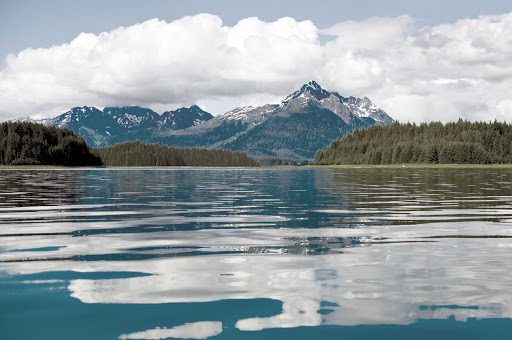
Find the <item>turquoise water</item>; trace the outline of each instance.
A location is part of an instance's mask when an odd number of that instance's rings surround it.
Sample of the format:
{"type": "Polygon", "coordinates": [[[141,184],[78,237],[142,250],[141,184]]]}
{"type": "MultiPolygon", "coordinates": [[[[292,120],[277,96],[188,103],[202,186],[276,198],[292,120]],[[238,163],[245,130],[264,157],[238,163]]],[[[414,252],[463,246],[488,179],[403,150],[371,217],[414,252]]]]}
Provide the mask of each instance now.
{"type": "Polygon", "coordinates": [[[512,172],[505,169],[195,169],[0,170],[0,339],[164,339],[168,338],[263,339],[345,339],[510,339],[512,324],[512,172]]]}

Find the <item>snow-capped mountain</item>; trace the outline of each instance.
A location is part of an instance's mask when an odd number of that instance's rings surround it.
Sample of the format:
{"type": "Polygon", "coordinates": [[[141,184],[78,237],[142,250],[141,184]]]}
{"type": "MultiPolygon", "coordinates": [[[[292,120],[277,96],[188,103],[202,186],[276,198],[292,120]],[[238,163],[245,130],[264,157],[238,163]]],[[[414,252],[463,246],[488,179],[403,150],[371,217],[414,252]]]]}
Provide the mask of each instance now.
{"type": "Polygon", "coordinates": [[[68,111],[54,118],[38,120],[33,120],[29,118],[18,119],[17,121],[27,121],[68,128],[81,135],[91,147],[111,145],[113,140],[121,140],[119,141],[139,139],[139,135],[153,134],[155,130],[173,130],[184,129],[202,123],[214,117],[195,105],[189,108],[183,108],[173,111],[168,111],[161,115],[148,108],[144,108],[137,106],[111,107],[106,107],[103,111],[93,107],[75,107],[68,111]]]}
{"type": "Polygon", "coordinates": [[[92,147],[104,146],[127,141],[136,140],[170,145],[178,147],[195,147],[218,148],[244,151],[253,156],[302,159],[312,159],[318,149],[325,149],[333,140],[341,138],[355,129],[368,127],[376,124],[385,125],[393,123],[393,119],[367,98],[344,97],[337,93],[328,91],[312,80],[277,104],[269,104],[257,107],[248,106],[237,108],[215,117],[196,106],[167,111],[160,115],[150,109],[135,106],[115,107],[107,107],[102,111],[92,107],[76,107],[57,117],[39,121],[45,124],[69,128],[83,136],[92,147]]]}
{"type": "Polygon", "coordinates": [[[345,98],[336,92],[329,92],[322,88],[314,80],[300,87],[302,88],[287,97],[281,102],[281,107],[285,106],[295,100],[303,101],[312,100],[317,101],[323,107],[333,112],[350,125],[355,120],[366,118],[370,118],[374,120],[376,125],[388,125],[394,122],[392,118],[370,101],[367,97],[362,98],[349,97],[345,98]]]}
{"type": "Polygon", "coordinates": [[[149,128],[156,128],[160,126],[161,116],[155,112],[150,109],[146,108],[142,108],[138,106],[125,106],[123,107],[107,107],[102,111],[107,115],[111,117],[115,120],[118,125],[126,129],[149,128]]]}
{"type": "Polygon", "coordinates": [[[210,147],[244,151],[253,156],[302,159],[307,158],[313,158],[318,149],[323,149],[333,141],[358,128],[365,128],[375,124],[384,125],[393,123],[393,119],[375,105],[367,98],[344,97],[335,92],[328,92],[312,80],[277,104],[269,104],[258,107],[247,106],[234,109],[218,116],[200,125],[183,130],[164,133],[154,137],[152,141],[178,146],[210,147]]]}

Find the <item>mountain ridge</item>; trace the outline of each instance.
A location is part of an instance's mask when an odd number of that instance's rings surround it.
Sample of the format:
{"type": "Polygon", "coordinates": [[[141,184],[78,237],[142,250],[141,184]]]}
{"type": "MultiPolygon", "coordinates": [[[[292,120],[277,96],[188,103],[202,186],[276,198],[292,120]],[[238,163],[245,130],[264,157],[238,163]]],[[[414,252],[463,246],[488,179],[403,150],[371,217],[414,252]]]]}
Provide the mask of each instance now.
{"type": "Polygon", "coordinates": [[[336,92],[329,92],[314,81],[310,81],[277,104],[268,104],[255,107],[251,106],[239,107],[214,117],[196,105],[165,112],[160,115],[150,109],[137,106],[110,107],[100,110],[93,107],[76,107],[54,118],[36,121],[44,124],[69,128],[84,137],[91,146],[106,146],[127,141],[141,140],[140,141],[170,145],[177,147],[201,147],[227,149],[235,151],[243,151],[253,156],[298,159],[312,159],[318,149],[323,149],[335,139],[339,139],[356,129],[364,128],[374,125],[388,125],[395,122],[390,116],[367,98],[345,97],[336,92]]]}

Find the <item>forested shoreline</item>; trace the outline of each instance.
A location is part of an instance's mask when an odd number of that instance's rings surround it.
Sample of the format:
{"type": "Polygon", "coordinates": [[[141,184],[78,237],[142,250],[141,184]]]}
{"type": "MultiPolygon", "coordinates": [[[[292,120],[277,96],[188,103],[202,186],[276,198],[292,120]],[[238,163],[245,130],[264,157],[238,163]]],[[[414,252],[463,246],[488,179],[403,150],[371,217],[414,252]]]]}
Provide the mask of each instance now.
{"type": "Polygon", "coordinates": [[[27,122],[2,122],[0,126],[0,165],[44,165],[67,166],[206,166],[259,166],[258,162],[244,153],[225,150],[190,148],[176,148],[163,145],[134,142],[128,142],[108,147],[91,149],[82,137],[68,129],[27,122]]]}
{"type": "Polygon", "coordinates": [[[92,149],[93,154],[98,155],[106,166],[259,166],[258,162],[244,153],[243,152],[213,149],[185,148],[177,148],[164,145],[137,142],[127,142],[112,146],[92,149]]]}
{"type": "MultiPolygon", "coordinates": [[[[460,120],[456,122],[444,124],[439,122],[425,123],[420,125],[395,123],[389,126],[373,126],[367,129],[357,130],[339,140],[333,142],[325,151],[319,149],[314,160],[315,165],[338,165],[430,164],[512,164],[512,124],[498,122],[471,122],[460,120]]],[[[83,138],[68,129],[25,122],[5,122],[0,124],[0,165],[9,165],[118,166],[259,166],[258,161],[242,152],[225,150],[192,148],[176,148],[171,146],[138,142],[127,142],[113,146],[91,149],[83,138]]],[[[270,160],[268,165],[278,165],[280,160],[270,160]]]]}
{"type": "Polygon", "coordinates": [[[508,164],[512,163],[512,125],[500,122],[471,122],[460,120],[456,122],[444,124],[439,122],[425,123],[419,125],[407,123],[405,124],[397,123],[387,126],[373,126],[364,130],[357,130],[339,140],[333,142],[325,151],[319,150],[315,156],[314,165],[321,165],[352,164],[356,165],[401,164],[409,163],[426,164],[508,164]]]}
{"type": "Polygon", "coordinates": [[[0,124],[0,165],[53,165],[76,166],[97,166],[102,165],[100,158],[90,153],[90,149],[84,139],[68,129],[25,122],[4,122],[0,124]]]}

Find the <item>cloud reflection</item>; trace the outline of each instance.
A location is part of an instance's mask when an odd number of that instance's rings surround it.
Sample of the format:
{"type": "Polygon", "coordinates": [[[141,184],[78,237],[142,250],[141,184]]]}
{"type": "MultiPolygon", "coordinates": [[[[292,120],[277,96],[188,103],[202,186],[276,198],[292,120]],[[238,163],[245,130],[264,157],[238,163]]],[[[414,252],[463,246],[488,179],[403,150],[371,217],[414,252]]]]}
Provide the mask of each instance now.
{"type": "MultiPolygon", "coordinates": [[[[282,310],[274,315],[259,313],[241,316],[234,311],[234,325],[241,331],[325,325],[344,325],[410,324],[420,319],[445,319],[453,316],[458,322],[471,318],[512,318],[512,283],[505,279],[510,276],[512,223],[511,195],[512,175],[506,170],[472,170],[469,176],[456,169],[437,170],[405,169],[296,170],[292,171],[254,170],[196,170],[152,172],[141,181],[132,180],[142,171],[93,172],[67,177],[70,187],[86,185],[82,202],[60,197],[52,191],[36,193],[37,204],[18,205],[19,201],[4,195],[6,206],[0,209],[0,269],[10,275],[31,275],[30,279],[22,278],[26,284],[58,284],[67,287],[71,296],[85,304],[196,304],[200,309],[203,303],[263,299],[282,302],[282,310]],[[51,274],[59,272],[95,273],[94,280],[89,275],[57,282],[51,274]],[[110,200],[122,192],[128,193],[129,202],[112,204],[110,200]],[[147,275],[111,276],[102,274],[118,272],[142,273],[147,275]],[[37,209],[47,193],[50,197],[45,209],[37,209]],[[84,203],[85,197],[99,197],[84,203]]],[[[205,324],[203,337],[221,334],[221,321],[186,324],[168,329],[150,329],[153,325],[139,327],[148,330],[122,335],[127,339],[195,336],[187,330],[205,324]]],[[[219,315],[208,315],[205,319],[216,320],[219,315]]],[[[13,187],[5,181],[4,192],[13,187]]],[[[14,183],[17,177],[11,174],[9,178],[14,183]]]]}
{"type": "Polygon", "coordinates": [[[165,328],[159,328],[122,335],[118,338],[122,340],[133,339],[157,340],[170,338],[193,339],[204,339],[219,335],[222,331],[222,322],[203,321],[205,322],[199,322],[189,323],[179,326],[174,327],[169,329],[165,328]]]}
{"type": "Polygon", "coordinates": [[[471,318],[512,318],[512,283],[505,279],[512,256],[508,247],[501,246],[505,241],[498,239],[448,239],[437,243],[382,244],[369,247],[347,248],[343,254],[315,256],[287,255],[219,255],[170,258],[157,258],[141,261],[75,261],[42,263],[26,262],[3,264],[10,272],[31,273],[46,271],[106,272],[127,271],[152,274],[148,276],[96,280],[84,279],[72,280],[68,286],[71,296],[85,303],[128,304],[199,303],[234,299],[271,299],[281,301],[283,306],[280,314],[265,318],[251,318],[239,320],[235,326],[244,331],[329,324],[346,326],[364,324],[409,324],[419,319],[444,319],[452,316],[461,321],[471,318]]]}

